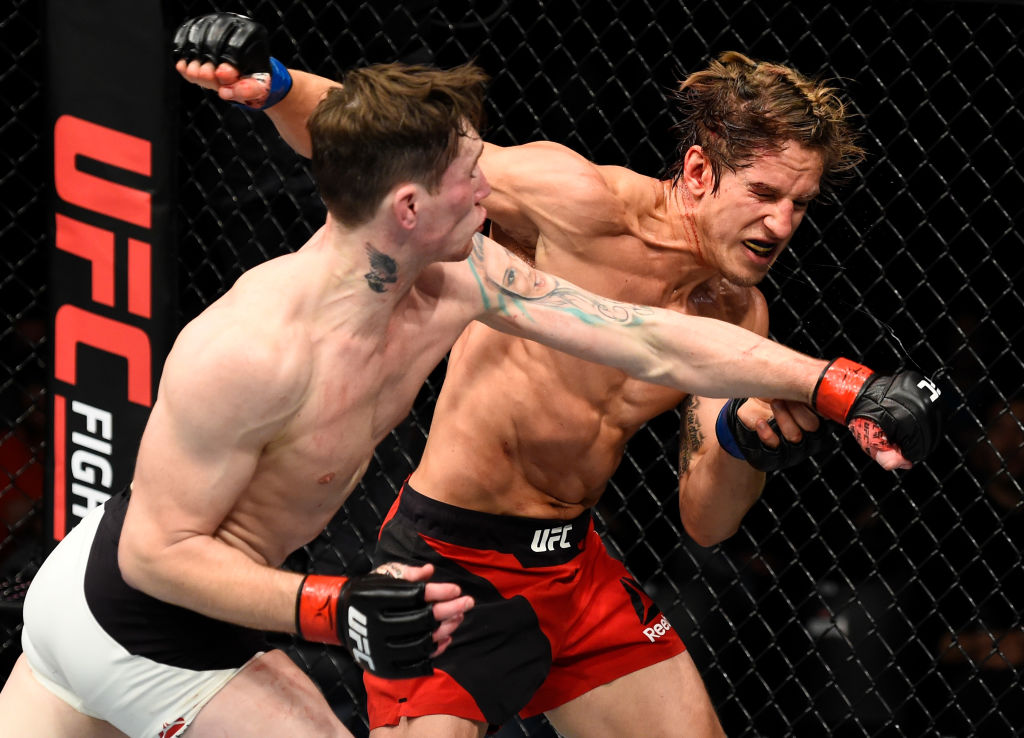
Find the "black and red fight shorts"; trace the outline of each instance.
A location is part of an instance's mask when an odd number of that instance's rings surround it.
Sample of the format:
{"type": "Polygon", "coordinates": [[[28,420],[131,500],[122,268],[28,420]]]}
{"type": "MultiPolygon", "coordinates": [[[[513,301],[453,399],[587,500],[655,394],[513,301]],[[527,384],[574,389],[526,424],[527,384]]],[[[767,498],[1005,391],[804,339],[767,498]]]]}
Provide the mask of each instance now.
{"type": "Polygon", "coordinates": [[[593,525],[589,511],[572,520],[523,518],[488,514],[459,508],[426,497],[405,485],[381,529],[375,564],[391,561],[435,565],[434,581],[456,581],[476,602],[454,634],[452,644],[435,662],[433,676],[388,681],[365,673],[370,728],[397,724],[401,717],[446,714],[499,726],[517,714],[525,718],[558,707],[598,686],[683,652],[686,647],[657,607],[622,565],[608,554],[593,525]]]}

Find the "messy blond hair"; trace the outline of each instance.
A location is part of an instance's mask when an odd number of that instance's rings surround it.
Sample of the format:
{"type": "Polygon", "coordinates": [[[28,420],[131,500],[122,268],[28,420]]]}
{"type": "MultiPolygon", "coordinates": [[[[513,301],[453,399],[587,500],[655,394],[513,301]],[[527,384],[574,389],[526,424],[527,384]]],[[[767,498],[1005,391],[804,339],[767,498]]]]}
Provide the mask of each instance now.
{"type": "Polygon", "coordinates": [[[670,172],[674,180],[681,176],[684,155],[691,146],[699,145],[711,163],[715,192],[719,186],[723,167],[731,171],[750,165],[759,152],[780,150],[787,141],[795,141],[822,154],[824,166],[821,189],[829,191],[842,182],[853,168],[864,159],[864,151],[858,144],[858,136],[849,123],[849,103],[832,87],[820,80],[807,78],[791,67],[753,60],[739,52],[728,51],[723,53],[704,70],[694,73],[681,82],[675,97],[680,113],[675,129],[678,134],[677,159],[670,172]]]}

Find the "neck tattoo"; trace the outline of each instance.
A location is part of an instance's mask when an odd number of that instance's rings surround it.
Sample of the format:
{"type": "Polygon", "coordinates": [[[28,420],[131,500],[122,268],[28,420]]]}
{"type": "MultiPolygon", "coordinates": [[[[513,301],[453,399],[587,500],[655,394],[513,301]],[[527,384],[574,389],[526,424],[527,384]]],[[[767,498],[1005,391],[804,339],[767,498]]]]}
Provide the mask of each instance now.
{"type": "Polygon", "coordinates": [[[364,275],[371,290],[380,293],[385,292],[388,284],[394,284],[397,280],[397,263],[390,257],[374,248],[371,243],[366,243],[366,250],[370,265],[370,271],[364,275]]]}

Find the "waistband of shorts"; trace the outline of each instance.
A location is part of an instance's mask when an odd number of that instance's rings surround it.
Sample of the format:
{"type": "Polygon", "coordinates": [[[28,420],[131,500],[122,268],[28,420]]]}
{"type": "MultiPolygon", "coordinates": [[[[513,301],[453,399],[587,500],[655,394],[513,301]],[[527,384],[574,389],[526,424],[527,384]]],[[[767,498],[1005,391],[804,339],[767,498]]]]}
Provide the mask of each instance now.
{"type": "Polygon", "coordinates": [[[457,545],[478,549],[505,550],[507,546],[524,542],[538,552],[541,545],[580,551],[592,524],[592,515],[589,509],[574,518],[538,518],[493,514],[457,507],[425,496],[414,489],[406,482],[401,491],[395,516],[409,520],[421,534],[457,545]]]}

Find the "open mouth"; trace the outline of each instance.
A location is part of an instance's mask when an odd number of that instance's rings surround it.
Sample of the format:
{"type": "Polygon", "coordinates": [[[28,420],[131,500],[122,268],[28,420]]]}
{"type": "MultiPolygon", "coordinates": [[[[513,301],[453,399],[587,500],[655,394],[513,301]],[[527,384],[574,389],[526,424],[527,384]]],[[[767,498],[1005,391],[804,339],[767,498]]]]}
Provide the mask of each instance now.
{"type": "Polygon", "coordinates": [[[747,249],[759,256],[767,256],[771,254],[775,248],[776,245],[773,243],[751,239],[747,239],[742,242],[747,249]]]}

